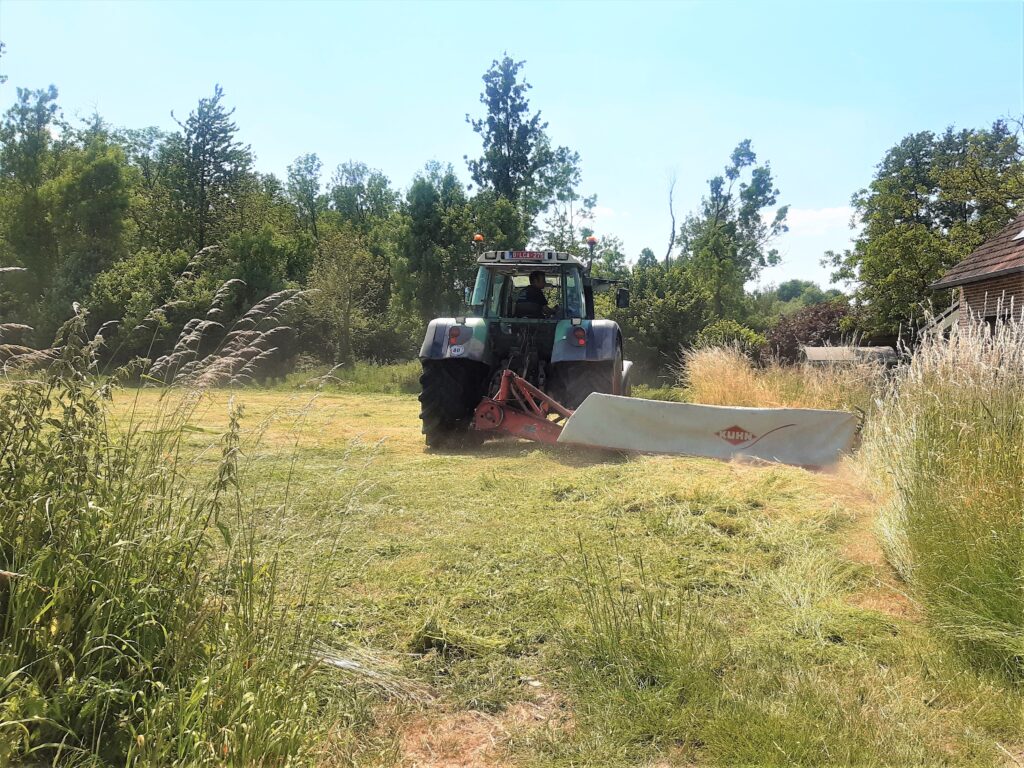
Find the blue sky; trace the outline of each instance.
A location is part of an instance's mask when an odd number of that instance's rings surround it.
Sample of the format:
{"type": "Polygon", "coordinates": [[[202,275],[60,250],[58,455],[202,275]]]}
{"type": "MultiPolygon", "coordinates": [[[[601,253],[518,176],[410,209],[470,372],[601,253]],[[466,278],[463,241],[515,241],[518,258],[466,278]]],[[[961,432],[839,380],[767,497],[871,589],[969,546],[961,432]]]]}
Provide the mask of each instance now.
{"type": "Polygon", "coordinates": [[[784,202],[791,205],[791,232],[778,239],[784,265],[764,272],[762,283],[798,277],[827,283],[828,271],[817,264],[822,251],[848,244],[849,196],[868,182],[884,151],[910,131],[987,125],[997,118],[1024,114],[1024,5],[1018,0],[999,2],[742,3],[738,2],[524,2],[364,3],[324,2],[57,2],[0,0],[0,38],[8,47],[0,66],[10,79],[0,92],[4,106],[14,99],[14,87],[58,86],[66,116],[87,115],[95,109],[114,125],[175,127],[169,112],[183,116],[220,82],[245,140],[253,146],[259,169],[281,175],[297,155],[316,151],[328,171],[349,158],[380,168],[401,188],[429,160],[449,161],[468,182],[463,156],[479,153],[479,140],[464,120],[467,112],[478,114],[482,73],[504,51],[525,61],[532,106],[542,111],[553,140],[581,152],[584,192],[598,194],[598,232],[620,235],[632,260],[644,245],[663,256],[668,238],[667,186],[674,172],[678,215],[697,207],[708,178],[720,172],[737,141],[749,137],[760,158],[770,161],[784,202]]]}

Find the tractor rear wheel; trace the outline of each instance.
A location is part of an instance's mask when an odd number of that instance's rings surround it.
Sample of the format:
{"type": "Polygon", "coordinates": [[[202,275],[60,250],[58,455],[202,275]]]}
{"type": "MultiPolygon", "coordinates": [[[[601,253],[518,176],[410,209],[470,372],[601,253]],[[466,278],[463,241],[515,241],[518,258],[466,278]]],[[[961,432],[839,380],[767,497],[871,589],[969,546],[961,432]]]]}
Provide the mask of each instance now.
{"type": "Polygon", "coordinates": [[[421,390],[420,394],[422,429],[427,447],[452,446],[474,442],[475,433],[470,431],[474,411],[483,395],[483,383],[486,371],[482,365],[466,361],[454,360],[425,360],[420,378],[421,390]]]}
{"type": "Polygon", "coordinates": [[[614,359],[610,361],[563,363],[559,365],[558,378],[558,396],[563,405],[572,410],[577,409],[590,394],[594,392],[629,396],[630,392],[623,390],[623,357],[621,347],[617,347],[614,359]]]}

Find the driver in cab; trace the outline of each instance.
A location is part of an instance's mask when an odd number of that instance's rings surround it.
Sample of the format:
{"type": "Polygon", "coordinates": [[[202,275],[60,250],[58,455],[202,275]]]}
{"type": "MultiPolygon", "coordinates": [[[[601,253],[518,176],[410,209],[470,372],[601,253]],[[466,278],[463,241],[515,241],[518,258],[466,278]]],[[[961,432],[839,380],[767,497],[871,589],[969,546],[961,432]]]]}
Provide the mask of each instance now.
{"type": "Polygon", "coordinates": [[[538,270],[530,273],[529,278],[529,285],[522,289],[516,298],[516,309],[515,313],[517,317],[536,318],[548,317],[554,314],[555,310],[549,307],[543,290],[546,284],[546,274],[542,271],[538,270]]]}

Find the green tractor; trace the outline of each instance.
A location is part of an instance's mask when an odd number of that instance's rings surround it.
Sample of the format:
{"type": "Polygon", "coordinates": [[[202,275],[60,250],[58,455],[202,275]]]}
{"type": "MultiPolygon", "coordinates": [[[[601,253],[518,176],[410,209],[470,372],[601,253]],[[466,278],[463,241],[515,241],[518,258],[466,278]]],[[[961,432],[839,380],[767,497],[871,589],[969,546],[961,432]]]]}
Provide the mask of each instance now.
{"type": "MultiPolygon", "coordinates": [[[[621,331],[615,321],[594,318],[594,293],[610,290],[616,281],[590,277],[590,268],[570,253],[550,251],[488,251],[478,255],[478,272],[467,315],[430,321],[419,356],[422,366],[420,403],[423,434],[430,448],[481,440],[489,434],[504,433],[548,442],[548,417],[565,418],[593,392],[629,396],[631,362],[624,360],[621,331]]],[[[618,286],[615,297],[616,307],[628,307],[628,289],[618,286]]]]}

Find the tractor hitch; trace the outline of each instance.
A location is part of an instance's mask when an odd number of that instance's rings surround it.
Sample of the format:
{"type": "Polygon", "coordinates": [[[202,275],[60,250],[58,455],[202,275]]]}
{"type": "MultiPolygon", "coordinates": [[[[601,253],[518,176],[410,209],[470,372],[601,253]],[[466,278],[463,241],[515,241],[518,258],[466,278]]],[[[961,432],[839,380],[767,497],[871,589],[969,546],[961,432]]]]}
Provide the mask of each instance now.
{"type": "Polygon", "coordinates": [[[484,398],[475,409],[472,427],[476,431],[506,434],[543,443],[553,444],[557,442],[564,423],[573,413],[511,370],[507,369],[502,372],[498,391],[493,398],[484,398]]]}

